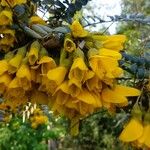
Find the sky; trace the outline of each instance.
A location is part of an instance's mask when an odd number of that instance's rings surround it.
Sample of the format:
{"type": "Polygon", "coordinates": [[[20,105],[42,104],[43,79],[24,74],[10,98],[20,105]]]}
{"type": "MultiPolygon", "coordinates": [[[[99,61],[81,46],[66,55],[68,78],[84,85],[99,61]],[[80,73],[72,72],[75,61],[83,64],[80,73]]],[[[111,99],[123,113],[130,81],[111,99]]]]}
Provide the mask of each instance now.
{"type": "MultiPolygon", "coordinates": [[[[108,16],[120,15],[121,13],[121,0],[92,0],[87,4],[89,5],[86,7],[91,7],[93,11],[92,13],[92,11],[88,11],[87,9],[84,10],[84,14],[87,15],[91,15],[95,14],[101,18],[105,20],[108,20],[109,19],[108,16]]],[[[110,27],[109,29],[109,31],[112,35],[113,34],[116,32],[116,29],[115,29],[117,25],[117,23],[114,23],[110,26],[110,24],[112,23],[105,23],[98,25],[92,30],[99,31],[103,24],[105,27],[111,26],[110,27]]]]}
{"type": "MultiPolygon", "coordinates": [[[[93,14],[94,14],[99,17],[105,20],[108,20],[109,19],[108,16],[120,15],[121,13],[121,0],[91,0],[86,7],[89,8],[91,8],[89,12],[89,9],[84,9],[83,12],[86,16],[87,15],[93,16],[93,14]]],[[[108,27],[109,27],[109,30],[110,34],[115,34],[116,30],[117,23],[114,23],[110,26],[111,23],[102,23],[104,24],[100,24],[93,28],[92,27],[92,31],[102,31],[100,30],[103,26],[108,27]]],[[[42,13],[40,12],[37,13],[42,17],[42,13]]]]}

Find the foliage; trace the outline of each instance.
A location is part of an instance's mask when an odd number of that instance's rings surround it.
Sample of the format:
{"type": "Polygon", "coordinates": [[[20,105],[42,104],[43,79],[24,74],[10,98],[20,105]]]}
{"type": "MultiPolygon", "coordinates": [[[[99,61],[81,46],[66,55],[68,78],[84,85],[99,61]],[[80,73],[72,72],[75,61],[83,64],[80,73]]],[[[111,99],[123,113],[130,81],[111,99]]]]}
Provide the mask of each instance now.
{"type": "Polygon", "coordinates": [[[47,130],[47,126],[41,126],[34,130],[28,122],[24,123],[22,122],[22,118],[14,117],[13,117],[10,122],[6,125],[2,123],[1,124],[0,132],[1,130],[0,142],[0,149],[11,150],[11,149],[22,150],[30,149],[41,150],[45,150],[47,146],[46,141],[52,138],[53,139],[57,138],[58,136],[55,131],[51,130],[47,130]]]}
{"type": "Polygon", "coordinates": [[[74,150],[77,149],[81,150],[84,149],[91,150],[93,149],[98,150],[102,149],[107,150],[113,149],[117,150],[122,149],[126,150],[130,150],[132,148],[128,145],[125,145],[120,142],[117,138],[120,132],[125,121],[127,121],[127,117],[128,118],[126,114],[122,112],[116,116],[111,115],[106,112],[105,110],[98,112],[87,118],[81,122],[80,128],[80,132],[78,136],[77,137],[73,137],[67,136],[63,139],[63,148],[61,149],[73,148],[74,150]]]}

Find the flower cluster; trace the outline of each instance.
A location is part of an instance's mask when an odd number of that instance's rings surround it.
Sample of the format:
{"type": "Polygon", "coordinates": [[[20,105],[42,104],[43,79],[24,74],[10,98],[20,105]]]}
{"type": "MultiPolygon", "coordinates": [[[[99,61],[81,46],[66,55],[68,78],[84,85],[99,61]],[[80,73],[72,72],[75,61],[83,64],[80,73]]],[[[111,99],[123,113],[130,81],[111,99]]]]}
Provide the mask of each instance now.
{"type": "MultiPolygon", "coordinates": [[[[17,30],[14,28],[17,23],[18,20],[16,20],[17,15],[15,11],[14,12],[16,6],[22,5],[27,3],[27,0],[1,0],[0,3],[0,51],[8,52],[10,49],[14,47],[17,42],[16,35],[19,29],[17,30]]],[[[33,17],[32,15],[27,22],[27,24],[31,25],[36,23],[41,24],[45,24],[45,21],[43,20],[39,17],[34,14],[33,13],[33,17]]],[[[25,22],[20,21],[20,25],[24,23],[25,22]]]]}
{"type": "Polygon", "coordinates": [[[136,105],[138,104],[135,104],[134,109],[133,107],[133,112],[132,117],[123,130],[120,135],[119,139],[124,142],[129,143],[129,142],[133,144],[132,145],[136,147],[143,148],[145,147],[146,149],[149,148],[150,148],[150,142],[149,138],[150,132],[150,120],[149,113],[150,113],[148,110],[146,113],[142,113],[139,107],[137,106],[136,105]],[[145,119],[142,119],[143,118],[145,119]]]}
{"type": "Polygon", "coordinates": [[[139,90],[121,85],[118,85],[116,79],[122,75],[123,71],[119,66],[118,62],[121,58],[119,51],[123,49],[123,44],[126,38],[122,35],[115,35],[109,36],[92,34],[86,31],[76,19],[70,27],[71,33],[66,34],[63,45],[60,51],[57,51],[59,58],[51,57],[49,52],[42,45],[40,41],[36,40],[30,44],[17,49],[16,52],[12,51],[8,52],[0,62],[0,92],[8,105],[15,109],[18,106],[27,102],[43,104],[48,105],[55,114],[60,114],[68,117],[71,121],[71,131],[73,135],[78,134],[78,130],[79,120],[92,113],[98,109],[103,107],[114,112],[116,106],[120,107],[128,105],[127,96],[137,96],[140,94],[139,90]]]}
{"type": "Polygon", "coordinates": [[[34,128],[35,129],[41,125],[44,125],[48,123],[48,117],[45,115],[44,114],[42,110],[38,108],[36,109],[35,109],[31,117],[30,118],[31,125],[33,129],[34,128]]]}
{"type": "Polygon", "coordinates": [[[30,101],[33,103],[37,102],[44,104],[48,104],[48,97],[47,93],[42,92],[42,90],[38,90],[40,82],[41,84],[42,82],[42,77],[44,77],[48,71],[48,70],[52,69],[56,67],[56,64],[54,60],[50,57],[49,57],[45,48],[41,46],[41,45],[38,41],[34,41],[29,47],[27,46],[22,47],[18,49],[16,54],[15,55],[13,51],[11,51],[6,54],[4,59],[0,61],[0,91],[4,98],[6,103],[13,109],[14,109],[20,105],[30,101]]]}

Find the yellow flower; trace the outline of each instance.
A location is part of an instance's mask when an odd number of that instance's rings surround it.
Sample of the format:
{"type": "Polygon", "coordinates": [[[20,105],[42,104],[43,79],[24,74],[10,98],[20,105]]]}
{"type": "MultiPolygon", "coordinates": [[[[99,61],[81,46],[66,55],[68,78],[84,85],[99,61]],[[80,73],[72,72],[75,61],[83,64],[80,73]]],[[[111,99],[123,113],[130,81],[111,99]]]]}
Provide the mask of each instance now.
{"type": "Polygon", "coordinates": [[[102,83],[100,79],[98,77],[93,71],[89,71],[87,74],[87,77],[89,73],[90,74],[88,78],[87,78],[85,82],[86,82],[86,85],[89,91],[95,91],[100,92],[102,88],[102,83]]]}
{"type": "MultiPolygon", "coordinates": [[[[40,83],[39,81],[40,85],[38,89],[39,91],[46,92],[48,91],[47,85],[48,81],[47,75],[41,75],[41,79],[40,83]]],[[[35,81],[36,81],[36,80],[35,79],[35,81]]]]}
{"type": "Polygon", "coordinates": [[[144,126],[143,133],[141,137],[137,139],[137,142],[140,144],[144,144],[149,147],[150,147],[149,137],[150,133],[150,124],[148,124],[144,126]]]}
{"type": "Polygon", "coordinates": [[[94,112],[94,107],[91,105],[80,101],[79,103],[78,101],[78,111],[80,112],[78,112],[81,116],[85,116],[90,114],[94,112]]]}
{"type": "Polygon", "coordinates": [[[123,57],[122,56],[119,52],[108,49],[104,48],[100,48],[99,51],[99,55],[101,56],[105,56],[113,58],[119,60],[123,57]]]}
{"type": "Polygon", "coordinates": [[[73,78],[69,80],[68,83],[69,88],[69,92],[71,96],[76,97],[78,94],[79,96],[80,91],[82,90],[82,86],[80,82],[80,81],[77,80],[73,78]]]}
{"type": "Polygon", "coordinates": [[[74,52],[72,51],[76,50],[76,46],[72,39],[66,37],[64,43],[64,47],[65,51],[70,52],[74,52]]]}
{"type": "Polygon", "coordinates": [[[0,33],[4,35],[7,35],[8,34],[14,37],[15,37],[15,30],[12,30],[8,28],[0,28],[0,33]]]}
{"type": "MultiPolygon", "coordinates": [[[[56,98],[55,103],[59,104],[60,105],[66,105],[66,103],[70,101],[70,95],[65,93],[66,92],[64,92],[60,90],[56,93],[58,94],[55,94],[56,98]],[[63,100],[62,98],[63,96],[63,100]]],[[[61,106],[64,107],[66,106],[61,106]]]]}
{"type": "Polygon", "coordinates": [[[4,74],[0,76],[0,94],[3,94],[8,87],[8,86],[12,79],[11,79],[10,75],[9,75],[6,73],[4,73],[4,74]]]}
{"type": "Polygon", "coordinates": [[[150,142],[149,138],[150,132],[150,124],[149,127],[146,128],[148,128],[147,131],[145,131],[148,136],[147,137],[145,140],[144,144],[148,147],[150,148],[150,142]],[[148,133],[147,134],[147,132],[148,132],[148,133]]]}
{"type": "MultiPolygon", "coordinates": [[[[4,35],[4,36],[0,41],[0,45],[2,45],[5,46],[3,45],[13,47],[14,45],[15,38],[12,36],[8,34],[4,35]]],[[[8,51],[4,49],[5,53],[6,52],[8,51]]],[[[2,47],[2,49],[3,49],[3,48],[2,47]]]]}
{"type": "Polygon", "coordinates": [[[134,88],[121,85],[115,85],[114,92],[116,92],[124,96],[139,96],[141,94],[140,90],[134,88]]]}
{"type": "Polygon", "coordinates": [[[73,37],[78,38],[83,38],[87,36],[88,34],[89,33],[85,30],[84,29],[80,23],[78,22],[80,21],[75,20],[70,27],[71,29],[71,30],[73,37]]]}
{"type": "Polygon", "coordinates": [[[5,95],[6,99],[11,99],[12,97],[19,98],[23,97],[25,93],[25,92],[22,87],[21,87],[19,83],[18,78],[15,77],[10,83],[8,86],[8,87],[7,91],[5,95]]]}
{"type": "Polygon", "coordinates": [[[43,56],[38,63],[39,64],[41,65],[41,73],[43,74],[47,74],[47,72],[51,69],[55,68],[56,66],[55,60],[52,58],[47,56],[43,56]]]}
{"type": "Polygon", "coordinates": [[[59,85],[55,91],[54,96],[58,91],[62,91],[64,93],[69,94],[69,90],[68,81],[66,80],[64,81],[59,85]]]}
{"type": "Polygon", "coordinates": [[[98,79],[103,79],[104,76],[106,71],[102,63],[101,58],[99,55],[96,55],[89,58],[89,64],[94,73],[100,78],[98,79]]]}
{"type": "Polygon", "coordinates": [[[1,5],[4,6],[9,6],[14,7],[14,6],[26,3],[26,0],[1,0],[1,5]]]}
{"type": "Polygon", "coordinates": [[[0,60],[0,75],[1,75],[7,71],[8,71],[8,64],[6,60],[4,59],[2,60],[0,60]]]}
{"type": "Polygon", "coordinates": [[[89,63],[92,69],[99,78],[102,79],[105,77],[108,78],[114,78],[118,77],[122,75],[123,71],[119,66],[118,61],[115,59],[110,57],[104,56],[95,55],[95,56],[90,57],[89,59],[89,63]]]}
{"type": "Polygon", "coordinates": [[[46,23],[43,19],[38,16],[32,16],[29,21],[29,23],[30,25],[35,24],[39,24],[46,25],[46,23]]]}
{"type": "Polygon", "coordinates": [[[107,88],[103,89],[101,96],[102,94],[102,100],[105,102],[117,104],[123,104],[125,105],[126,104],[127,106],[128,102],[128,101],[126,97],[129,96],[136,96],[140,95],[140,91],[134,88],[124,86],[120,85],[116,85],[113,89],[107,88]]]}
{"type": "Polygon", "coordinates": [[[95,40],[97,40],[101,42],[102,46],[100,47],[102,47],[116,51],[119,51],[123,49],[122,43],[123,44],[126,40],[126,36],[122,35],[113,35],[109,36],[105,35],[92,35],[92,38],[95,40]]]}
{"type": "Polygon", "coordinates": [[[47,105],[49,100],[48,97],[48,95],[44,92],[43,92],[36,90],[32,90],[31,93],[31,101],[34,105],[35,103],[40,104],[47,105]]]}
{"type": "Polygon", "coordinates": [[[77,57],[79,58],[75,58],[70,70],[69,75],[69,79],[72,79],[73,78],[81,82],[82,81],[83,81],[88,70],[88,69],[83,59],[84,58],[77,57]]]}
{"type": "MultiPolygon", "coordinates": [[[[93,94],[87,90],[88,89],[83,88],[79,95],[76,97],[77,99],[85,103],[90,104],[94,106],[100,107],[99,106],[97,102],[97,99],[95,99],[96,97],[95,98],[96,94],[94,97],[94,94],[93,94]]],[[[100,96],[99,99],[100,101],[100,96]]]]}
{"type": "Polygon", "coordinates": [[[47,87],[48,87],[50,93],[54,93],[55,89],[64,81],[67,71],[67,68],[62,66],[58,66],[60,67],[57,67],[48,71],[47,75],[48,79],[47,87]]]}
{"type": "Polygon", "coordinates": [[[36,83],[41,83],[42,82],[42,78],[41,71],[40,69],[42,68],[32,69],[33,68],[30,69],[31,75],[31,80],[36,83]]]}
{"type": "Polygon", "coordinates": [[[28,102],[28,98],[26,96],[22,95],[21,97],[12,97],[5,100],[5,104],[9,106],[10,106],[11,110],[15,112],[17,109],[18,111],[18,107],[22,105],[24,105],[28,102]]]}
{"type": "Polygon", "coordinates": [[[132,118],[129,122],[125,127],[121,133],[119,137],[120,140],[124,142],[132,142],[136,140],[142,136],[143,132],[143,127],[140,121],[135,118],[132,118]]]}
{"type": "Polygon", "coordinates": [[[21,63],[23,58],[24,58],[26,51],[26,47],[21,47],[20,49],[19,47],[17,54],[11,59],[10,60],[8,63],[9,64],[8,69],[9,73],[13,73],[12,74],[16,72],[20,66],[21,63]]]}
{"type": "Polygon", "coordinates": [[[3,28],[5,29],[0,29],[0,32],[3,36],[4,37],[0,39],[0,45],[3,51],[4,50],[6,52],[11,48],[9,47],[13,47],[14,46],[15,38],[15,31],[13,30],[9,30],[11,29],[3,28]]]}
{"type": "Polygon", "coordinates": [[[22,64],[18,70],[16,74],[17,77],[20,85],[24,90],[29,90],[31,87],[31,74],[29,66],[26,64],[22,64]]]}
{"type": "Polygon", "coordinates": [[[10,10],[4,10],[0,12],[0,25],[4,26],[5,25],[11,25],[13,20],[12,17],[12,11],[10,10]]]}
{"type": "Polygon", "coordinates": [[[31,44],[30,49],[28,55],[28,57],[30,65],[34,65],[38,59],[39,57],[39,51],[41,46],[39,42],[37,41],[35,41],[31,44]]]}

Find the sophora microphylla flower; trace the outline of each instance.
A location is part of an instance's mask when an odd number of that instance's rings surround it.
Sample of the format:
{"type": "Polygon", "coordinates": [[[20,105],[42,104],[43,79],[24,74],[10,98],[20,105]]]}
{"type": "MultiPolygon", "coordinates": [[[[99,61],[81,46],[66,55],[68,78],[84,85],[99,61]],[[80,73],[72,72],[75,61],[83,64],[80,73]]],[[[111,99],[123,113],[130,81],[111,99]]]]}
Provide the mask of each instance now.
{"type": "Polygon", "coordinates": [[[71,27],[71,32],[73,36],[73,37],[78,38],[83,38],[87,36],[88,34],[89,33],[85,30],[84,29],[80,23],[78,23],[80,22],[76,20],[71,24],[70,29],[71,27]]]}
{"type": "Polygon", "coordinates": [[[2,26],[7,25],[11,25],[13,21],[12,15],[13,17],[12,11],[8,9],[5,9],[1,11],[0,14],[0,25],[2,26]]]}
{"type": "Polygon", "coordinates": [[[43,19],[38,16],[32,16],[31,18],[30,16],[29,23],[30,25],[35,24],[39,24],[46,25],[46,23],[43,19]]]}
{"type": "Polygon", "coordinates": [[[3,6],[13,7],[17,5],[24,4],[28,1],[24,0],[1,0],[0,4],[3,6]]]}

